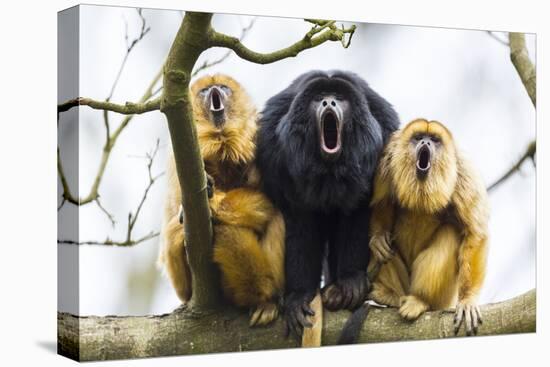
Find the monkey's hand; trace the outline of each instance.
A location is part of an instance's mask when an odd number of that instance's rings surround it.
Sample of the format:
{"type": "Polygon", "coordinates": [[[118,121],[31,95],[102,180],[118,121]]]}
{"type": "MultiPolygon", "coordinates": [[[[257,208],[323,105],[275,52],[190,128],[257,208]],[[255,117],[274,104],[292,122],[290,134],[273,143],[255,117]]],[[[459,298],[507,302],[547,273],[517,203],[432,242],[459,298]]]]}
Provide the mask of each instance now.
{"type": "Polygon", "coordinates": [[[466,335],[470,336],[476,334],[477,334],[478,326],[482,324],[482,319],[481,312],[479,306],[475,302],[468,300],[462,300],[457,303],[456,308],[454,322],[454,331],[456,335],[460,329],[461,324],[464,323],[466,335]]]}
{"type": "MultiPolygon", "coordinates": [[[[214,180],[212,176],[210,175],[205,171],[206,178],[207,182],[207,188],[206,186],[208,199],[210,199],[213,197],[214,189],[214,180]]],[[[183,224],[184,220],[184,215],[183,206],[184,205],[180,204],[179,213],[178,215],[180,224],[183,224]]]]}
{"type": "Polygon", "coordinates": [[[278,304],[271,302],[267,302],[269,303],[264,303],[257,306],[251,310],[251,314],[249,324],[250,327],[267,325],[277,319],[279,313],[278,304]]]}
{"type": "Polygon", "coordinates": [[[334,283],[325,286],[322,290],[322,300],[325,307],[331,311],[335,311],[341,309],[348,309],[353,310],[360,306],[365,300],[370,287],[366,272],[360,271],[355,274],[346,278],[338,280],[334,283]]]}
{"type": "Polygon", "coordinates": [[[286,337],[293,333],[299,340],[302,336],[304,327],[310,328],[314,325],[307,319],[307,315],[314,316],[315,312],[311,309],[310,304],[315,295],[315,292],[292,292],[285,295],[284,306],[284,310],[286,321],[286,337]]]}
{"type": "Polygon", "coordinates": [[[369,243],[369,247],[373,256],[378,262],[382,264],[386,263],[393,257],[395,253],[391,246],[391,236],[389,232],[387,232],[383,235],[374,235],[371,239],[369,243]]]}
{"type": "Polygon", "coordinates": [[[207,195],[210,200],[213,196],[215,186],[215,182],[213,177],[205,171],[206,178],[207,184],[207,195]]]}

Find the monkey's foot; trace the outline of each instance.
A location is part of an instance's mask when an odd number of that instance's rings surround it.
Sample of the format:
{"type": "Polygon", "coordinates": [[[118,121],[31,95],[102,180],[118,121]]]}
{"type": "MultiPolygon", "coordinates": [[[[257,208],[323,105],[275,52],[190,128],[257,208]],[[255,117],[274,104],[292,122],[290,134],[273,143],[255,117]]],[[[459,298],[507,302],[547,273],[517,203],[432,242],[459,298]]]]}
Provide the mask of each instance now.
{"type": "Polygon", "coordinates": [[[260,326],[264,326],[269,324],[277,319],[279,313],[278,306],[274,303],[265,303],[255,307],[255,308],[251,309],[251,313],[249,325],[251,327],[260,326]]]}
{"type": "Polygon", "coordinates": [[[478,326],[482,323],[482,319],[481,312],[479,307],[476,303],[468,301],[460,301],[456,306],[455,316],[454,321],[454,331],[456,336],[460,328],[462,322],[464,322],[467,337],[476,334],[477,334],[478,326]]]}
{"type": "Polygon", "coordinates": [[[415,320],[426,311],[429,309],[429,305],[425,302],[421,300],[417,297],[413,295],[409,295],[407,296],[402,296],[400,299],[400,305],[399,312],[402,317],[408,320],[415,320]]]}
{"type": "Polygon", "coordinates": [[[315,292],[292,292],[285,295],[284,304],[284,309],[286,321],[286,337],[293,333],[298,339],[302,337],[304,327],[310,328],[314,325],[307,319],[307,315],[314,317],[315,313],[309,305],[315,296],[315,292]]]}
{"type": "Polygon", "coordinates": [[[400,307],[400,297],[394,292],[376,283],[373,286],[372,291],[369,293],[367,298],[373,300],[379,304],[386,305],[392,307],[400,307]]]}
{"type": "Polygon", "coordinates": [[[322,291],[322,297],[323,305],[328,309],[332,311],[343,309],[355,309],[365,301],[369,287],[368,281],[365,272],[357,272],[356,274],[350,277],[343,279],[337,281],[324,287],[322,291]]]}
{"type": "Polygon", "coordinates": [[[373,256],[379,263],[383,264],[388,262],[393,257],[395,253],[391,246],[391,236],[389,232],[387,232],[383,235],[376,235],[372,237],[369,243],[369,247],[373,256]]]}

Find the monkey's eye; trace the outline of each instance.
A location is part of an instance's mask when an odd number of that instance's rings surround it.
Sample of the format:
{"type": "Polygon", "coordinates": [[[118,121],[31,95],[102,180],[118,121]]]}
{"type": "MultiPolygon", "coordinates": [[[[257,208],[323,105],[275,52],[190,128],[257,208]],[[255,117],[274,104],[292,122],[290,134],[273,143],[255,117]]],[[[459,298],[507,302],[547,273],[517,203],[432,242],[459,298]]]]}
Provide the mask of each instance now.
{"type": "Polygon", "coordinates": [[[228,95],[230,95],[232,92],[231,88],[225,85],[220,85],[219,87],[228,95]]]}
{"type": "Polygon", "coordinates": [[[412,140],[413,142],[417,142],[423,139],[423,135],[421,134],[416,134],[412,136],[412,140]]]}
{"type": "Polygon", "coordinates": [[[336,94],[335,97],[336,100],[340,101],[344,101],[345,99],[345,97],[341,94],[336,94]]]}
{"type": "Polygon", "coordinates": [[[432,136],[431,139],[434,143],[440,143],[441,141],[441,139],[437,136],[432,136]]]}
{"type": "Polygon", "coordinates": [[[209,88],[207,87],[205,88],[204,88],[199,91],[199,95],[204,96],[206,96],[209,90],[209,88]]]}

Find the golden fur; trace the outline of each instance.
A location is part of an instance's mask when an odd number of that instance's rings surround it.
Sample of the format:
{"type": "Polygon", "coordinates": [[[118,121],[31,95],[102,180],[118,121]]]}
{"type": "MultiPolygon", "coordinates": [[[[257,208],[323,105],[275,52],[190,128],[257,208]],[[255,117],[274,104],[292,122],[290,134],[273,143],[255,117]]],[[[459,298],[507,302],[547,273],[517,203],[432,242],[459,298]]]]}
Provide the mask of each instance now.
{"type": "MultiPolygon", "coordinates": [[[[255,153],[256,111],[248,95],[236,81],[225,75],[218,74],[200,78],[191,87],[192,104],[198,139],[206,171],[213,179],[215,187],[210,203],[214,226],[214,262],[220,266],[222,288],[228,299],[238,306],[253,308],[250,325],[260,325],[270,322],[278,316],[277,299],[282,293],[284,281],[284,224],[280,215],[265,196],[258,189],[258,175],[253,165],[255,153]],[[201,99],[200,91],[213,85],[223,85],[231,88],[231,96],[224,101],[226,121],[218,128],[211,120],[208,105],[201,99]]],[[[192,296],[191,275],[186,256],[183,228],[179,221],[181,194],[173,154],[168,161],[168,192],[166,201],[162,233],[163,243],[159,255],[159,263],[164,266],[174,288],[181,301],[186,304],[192,296]]]]}
{"type": "MultiPolygon", "coordinates": [[[[415,319],[427,310],[445,309],[457,304],[457,313],[465,311],[480,313],[475,302],[485,275],[487,247],[489,207],[486,189],[481,181],[457,150],[451,133],[440,122],[418,119],[410,123],[404,128],[394,133],[384,151],[375,180],[375,187],[372,201],[373,211],[370,226],[372,238],[370,244],[372,252],[371,269],[377,261],[382,264],[369,297],[379,303],[399,308],[400,314],[407,319],[415,319]],[[435,150],[428,176],[423,180],[417,178],[415,147],[411,139],[416,134],[425,134],[437,137],[441,143],[435,150]]],[[[473,323],[476,330],[477,319],[473,323]]]]}

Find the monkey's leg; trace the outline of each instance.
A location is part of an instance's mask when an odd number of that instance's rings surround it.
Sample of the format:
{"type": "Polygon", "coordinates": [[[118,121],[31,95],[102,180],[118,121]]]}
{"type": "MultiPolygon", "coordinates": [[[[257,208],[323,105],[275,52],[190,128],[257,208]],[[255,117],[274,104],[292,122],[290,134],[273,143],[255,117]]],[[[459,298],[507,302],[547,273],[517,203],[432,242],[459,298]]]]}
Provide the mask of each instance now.
{"type": "MultiPolygon", "coordinates": [[[[264,194],[256,190],[245,188],[239,188],[228,191],[217,205],[213,206],[213,215],[217,223],[229,225],[247,227],[259,233],[263,234],[268,223],[275,214],[275,210],[270,201],[266,198],[264,194]]],[[[211,202],[217,197],[215,195],[211,202]]]]}
{"type": "Polygon", "coordinates": [[[268,323],[275,319],[279,313],[275,303],[275,298],[277,291],[270,263],[262,249],[256,235],[252,230],[241,227],[220,224],[215,226],[214,262],[220,266],[222,287],[225,294],[236,306],[255,308],[250,321],[250,325],[260,325],[268,323]]]}
{"type": "Polygon", "coordinates": [[[323,288],[323,304],[330,310],[336,310],[345,308],[353,310],[362,304],[366,298],[369,287],[366,272],[370,257],[369,242],[369,231],[365,229],[365,225],[370,222],[370,209],[367,203],[365,203],[349,214],[340,214],[335,218],[337,225],[336,233],[334,239],[330,240],[335,242],[330,245],[331,257],[336,255],[336,281],[323,288]]]}
{"type": "Polygon", "coordinates": [[[179,222],[179,216],[175,215],[168,219],[163,229],[163,237],[164,243],[159,255],[159,263],[165,266],[167,274],[180,300],[185,304],[191,299],[192,290],[191,275],[187,259],[184,240],[184,233],[182,225],[179,222]]]}
{"type": "Polygon", "coordinates": [[[430,245],[417,256],[412,265],[410,294],[401,298],[401,306],[399,311],[402,316],[407,319],[416,319],[424,312],[429,309],[435,310],[445,308],[451,306],[457,294],[457,263],[459,243],[460,238],[457,231],[451,226],[442,226],[434,235],[430,245]]]}
{"type": "MultiPolygon", "coordinates": [[[[396,307],[400,307],[400,298],[408,293],[408,290],[410,282],[409,275],[406,266],[402,260],[400,254],[396,253],[387,263],[380,265],[380,270],[373,283],[368,298],[373,300],[380,304],[396,307]]],[[[375,259],[372,259],[369,265],[369,269],[374,265],[375,259]]]]}

